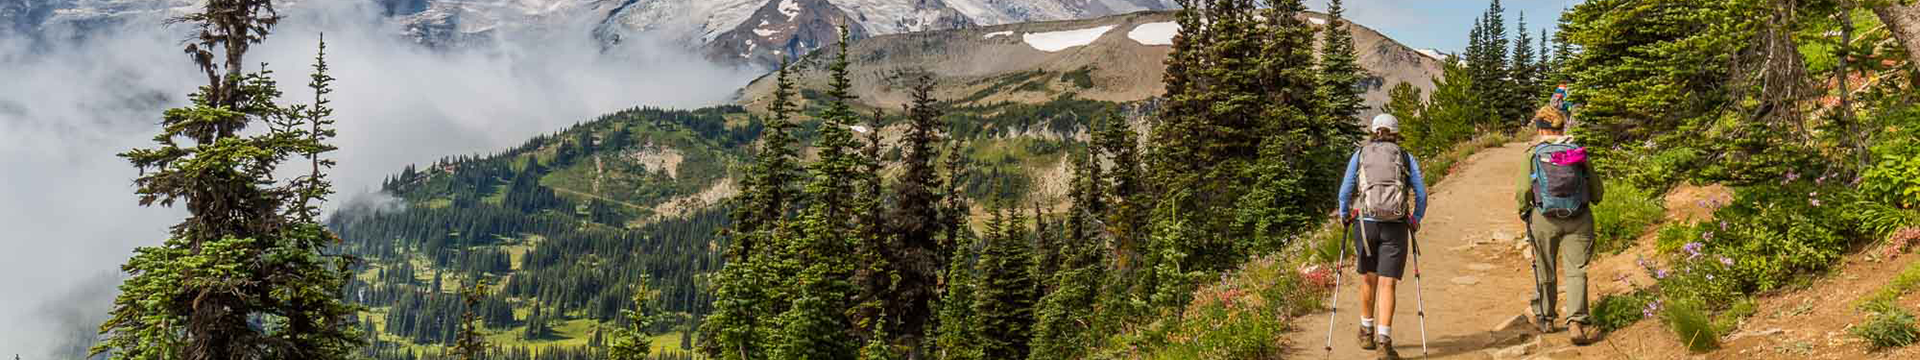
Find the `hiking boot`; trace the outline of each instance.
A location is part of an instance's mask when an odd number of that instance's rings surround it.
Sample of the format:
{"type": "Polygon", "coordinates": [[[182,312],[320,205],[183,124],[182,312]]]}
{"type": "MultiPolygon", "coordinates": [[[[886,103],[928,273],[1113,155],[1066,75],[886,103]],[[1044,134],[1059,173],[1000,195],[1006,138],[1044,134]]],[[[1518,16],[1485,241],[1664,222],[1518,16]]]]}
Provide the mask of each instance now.
{"type": "Polygon", "coordinates": [[[1594,343],[1598,338],[1596,330],[1586,324],[1578,322],[1570,322],[1571,343],[1577,346],[1585,346],[1594,343]]]}
{"type": "Polygon", "coordinates": [[[1400,360],[1401,358],[1393,347],[1391,338],[1386,335],[1379,335],[1377,341],[1379,349],[1379,360],[1400,360]]]}
{"type": "Polygon", "coordinates": [[[1556,332],[1552,319],[1545,317],[1535,317],[1535,324],[1540,334],[1547,334],[1556,332]]]}
{"type": "Polygon", "coordinates": [[[1358,336],[1358,341],[1362,349],[1367,350],[1376,350],[1376,345],[1373,328],[1369,327],[1361,327],[1358,336]]]}

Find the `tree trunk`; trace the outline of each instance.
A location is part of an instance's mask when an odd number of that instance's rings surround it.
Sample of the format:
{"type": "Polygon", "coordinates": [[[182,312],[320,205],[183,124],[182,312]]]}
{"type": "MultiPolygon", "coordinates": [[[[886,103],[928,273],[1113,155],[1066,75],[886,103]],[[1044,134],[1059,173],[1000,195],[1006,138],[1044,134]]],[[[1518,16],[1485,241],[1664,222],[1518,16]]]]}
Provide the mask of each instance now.
{"type": "MultiPolygon", "coordinates": [[[[1920,63],[1912,60],[1916,57],[1920,57],[1920,3],[1901,5],[1899,1],[1885,1],[1877,6],[1873,6],[1872,10],[1881,21],[1886,24],[1888,28],[1901,45],[1906,49],[1909,57],[1908,65],[1920,74],[1920,63]]],[[[1920,81],[1920,76],[1915,76],[1915,81],[1920,81]]]]}

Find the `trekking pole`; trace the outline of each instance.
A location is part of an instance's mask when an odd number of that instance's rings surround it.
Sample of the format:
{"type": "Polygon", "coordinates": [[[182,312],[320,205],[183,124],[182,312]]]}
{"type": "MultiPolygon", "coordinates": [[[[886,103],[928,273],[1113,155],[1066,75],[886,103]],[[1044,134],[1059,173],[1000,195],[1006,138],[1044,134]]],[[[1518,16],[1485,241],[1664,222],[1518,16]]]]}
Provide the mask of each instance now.
{"type": "Polygon", "coordinates": [[[1535,259],[1530,263],[1535,281],[1536,296],[1538,303],[1529,305],[1541,307],[1533,309],[1534,317],[1531,321],[1540,332],[1545,333],[1552,329],[1542,326],[1548,324],[1544,321],[1546,314],[1542,308],[1546,308],[1546,290],[1541,279],[1541,268],[1539,264],[1543,261],[1551,261],[1543,258],[1543,253],[1539,243],[1533,236],[1531,229],[1531,217],[1529,213],[1523,217],[1524,230],[1524,239],[1530,246],[1535,259]]]}
{"type": "Polygon", "coordinates": [[[1342,238],[1339,240],[1340,255],[1335,259],[1332,270],[1336,275],[1335,289],[1333,291],[1333,300],[1329,303],[1331,310],[1329,314],[1329,321],[1325,347],[1326,352],[1329,359],[1332,357],[1332,343],[1334,327],[1336,322],[1338,293],[1340,292],[1340,286],[1341,278],[1343,274],[1340,265],[1344,260],[1346,252],[1347,246],[1346,242],[1351,241],[1351,221],[1344,222],[1342,238]]]}
{"type": "Polygon", "coordinates": [[[1429,354],[1428,349],[1428,342],[1424,309],[1423,294],[1421,283],[1421,279],[1422,275],[1419,266],[1418,259],[1420,255],[1419,244],[1417,240],[1417,232],[1409,229],[1408,234],[1410,238],[1412,259],[1416,286],[1416,309],[1420,322],[1422,358],[1426,358],[1429,354]]]}

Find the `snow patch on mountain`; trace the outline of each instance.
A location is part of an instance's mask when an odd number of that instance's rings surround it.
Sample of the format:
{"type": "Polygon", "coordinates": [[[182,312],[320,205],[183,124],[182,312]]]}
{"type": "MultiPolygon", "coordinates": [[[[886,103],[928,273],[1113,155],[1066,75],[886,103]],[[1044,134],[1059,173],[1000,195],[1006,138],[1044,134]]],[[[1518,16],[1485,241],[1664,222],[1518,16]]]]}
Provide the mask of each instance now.
{"type": "Polygon", "coordinates": [[[1153,46],[1172,45],[1174,37],[1180,29],[1179,24],[1172,22],[1156,22],[1150,23],[1140,24],[1127,34],[1129,38],[1143,45],[1153,46]]]}
{"type": "Polygon", "coordinates": [[[777,9],[790,21],[797,17],[802,9],[796,0],[782,0],[777,9]]]}
{"type": "Polygon", "coordinates": [[[1447,56],[1438,50],[1434,49],[1418,49],[1417,52],[1423,55],[1436,60],[1444,61],[1447,56]]]}
{"type": "Polygon", "coordinates": [[[1324,18],[1314,17],[1308,17],[1307,20],[1312,23],[1316,25],[1327,25],[1328,20],[1324,18]]]}
{"type": "Polygon", "coordinates": [[[984,35],[983,39],[992,39],[998,37],[1006,36],[1010,36],[1014,35],[1014,31],[1001,31],[989,33],[984,35]]]}
{"type": "Polygon", "coordinates": [[[1055,52],[1075,47],[1088,45],[1116,27],[1112,25],[1107,25],[1093,28],[1039,33],[1031,33],[1023,35],[1023,40],[1030,46],[1038,50],[1048,52],[1055,52]]]}

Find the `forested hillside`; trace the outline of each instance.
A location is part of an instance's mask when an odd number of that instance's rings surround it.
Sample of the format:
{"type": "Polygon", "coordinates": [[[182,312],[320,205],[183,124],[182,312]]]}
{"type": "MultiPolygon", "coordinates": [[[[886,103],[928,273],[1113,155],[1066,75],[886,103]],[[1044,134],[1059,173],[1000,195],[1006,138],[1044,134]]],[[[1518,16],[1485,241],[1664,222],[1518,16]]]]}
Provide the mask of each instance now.
{"type": "MultiPolygon", "coordinates": [[[[727,225],[752,143],[763,135],[768,116],[736,105],[693,110],[632,109],[601,117],[497,153],[454,157],[402,170],[384,182],[381,193],[391,198],[348,206],[327,223],[346,242],[339,250],[362,259],[347,290],[350,301],[369,307],[360,326],[378,339],[366,352],[382,360],[432,354],[455,339],[464,307],[456,290],[479,278],[495,285],[476,310],[491,343],[506,349],[572,349],[584,357],[622,322],[621,310],[631,308],[631,284],[646,275],[660,292],[655,304],[674,315],[653,325],[657,348],[688,350],[701,319],[710,313],[714,292],[710,276],[720,268],[727,243],[715,234],[727,225]]],[[[958,189],[973,198],[1054,204],[1064,201],[1066,154],[1086,146],[1075,141],[1094,117],[1139,114],[1151,106],[1076,99],[1071,94],[1038,104],[1006,103],[948,108],[951,126],[943,131],[961,140],[957,153],[970,161],[958,189]]],[[[904,115],[861,107],[862,126],[894,139],[908,126],[904,115]]],[[[800,141],[814,141],[824,125],[817,106],[802,111],[792,135],[800,141]]],[[[888,143],[878,155],[891,174],[897,170],[905,149],[888,143]]],[[[819,91],[807,90],[809,96],[825,98],[819,91]]]]}

